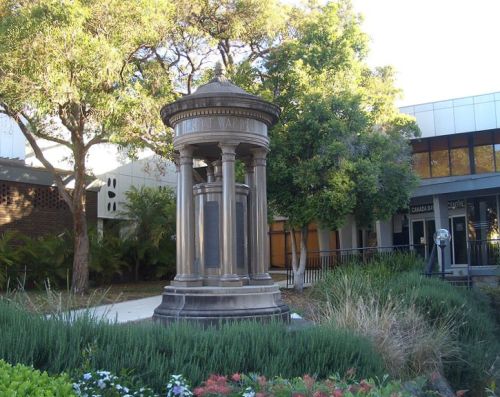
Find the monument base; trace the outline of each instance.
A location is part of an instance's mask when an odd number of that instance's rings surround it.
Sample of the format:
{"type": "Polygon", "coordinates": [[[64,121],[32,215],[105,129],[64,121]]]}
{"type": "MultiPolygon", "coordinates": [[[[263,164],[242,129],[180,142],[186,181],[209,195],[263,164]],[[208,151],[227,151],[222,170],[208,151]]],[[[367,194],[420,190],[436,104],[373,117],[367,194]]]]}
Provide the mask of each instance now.
{"type": "Polygon", "coordinates": [[[281,294],[277,285],[255,286],[249,285],[240,287],[190,287],[168,286],[164,288],[162,302],[154,311],[153,320],[165,324],[169,324],[179,321],[186,321],[198,323],[204,325],[216,325],[226,322],[245,320],[252,320],[265,322],[275,320],[288,323],[290,319],[290,311],[287,305],[281,300],[281,294]]]}

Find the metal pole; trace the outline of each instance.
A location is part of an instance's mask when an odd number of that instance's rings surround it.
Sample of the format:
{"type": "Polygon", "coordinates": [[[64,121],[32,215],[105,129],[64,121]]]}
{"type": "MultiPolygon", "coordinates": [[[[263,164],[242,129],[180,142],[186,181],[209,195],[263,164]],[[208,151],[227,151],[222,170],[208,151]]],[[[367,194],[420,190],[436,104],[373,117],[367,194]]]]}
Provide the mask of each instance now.
{"type": "Polygon", "coordinates": [[[441,278],[444,279],[445,277],[445,253],[444,248],[445,250],[445,245],[441,245],[440,243],[441,253],[441,260],[442,258],[441,267],[441,278]]]}

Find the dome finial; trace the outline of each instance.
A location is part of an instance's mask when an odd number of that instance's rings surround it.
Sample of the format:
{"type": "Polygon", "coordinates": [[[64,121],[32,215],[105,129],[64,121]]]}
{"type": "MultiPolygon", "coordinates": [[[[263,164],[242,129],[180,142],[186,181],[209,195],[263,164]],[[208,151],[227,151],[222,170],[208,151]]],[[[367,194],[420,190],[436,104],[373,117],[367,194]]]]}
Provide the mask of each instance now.
{"type": "Polygon", "coordinates": [[[214,71],[214,75],[219,78],[223,76],[224,72],[223,67],[220,61],[218,61],[215,66],[214,71]]]}

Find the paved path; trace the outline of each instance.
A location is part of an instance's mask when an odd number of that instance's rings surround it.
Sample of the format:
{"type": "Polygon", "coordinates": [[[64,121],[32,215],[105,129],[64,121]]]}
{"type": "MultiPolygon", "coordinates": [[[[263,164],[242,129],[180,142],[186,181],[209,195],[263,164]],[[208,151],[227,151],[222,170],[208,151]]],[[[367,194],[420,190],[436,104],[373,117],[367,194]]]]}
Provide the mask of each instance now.
{"type": "Polygon", "coordinates": [[[83,314],[89,309],[90,314],[97,319],[105,319],[111,322],[125,323],[126,322],[136,321],[148,319],[152,317],[154,309],[161,303],[161,295],[156,296],[112,304],[103,305],[88,309],[77,310],[73,313],[77,316],[83,314]]]}

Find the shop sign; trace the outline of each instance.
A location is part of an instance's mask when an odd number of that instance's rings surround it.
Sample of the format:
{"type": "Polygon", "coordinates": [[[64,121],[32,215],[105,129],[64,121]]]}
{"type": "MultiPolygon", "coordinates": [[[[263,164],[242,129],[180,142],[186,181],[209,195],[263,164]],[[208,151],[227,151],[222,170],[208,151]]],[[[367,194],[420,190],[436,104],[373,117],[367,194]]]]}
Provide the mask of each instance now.
{"type": "MultiPolygon", "coordinates": [[[[416,205],[410,206],[410,214],[419,214],[433,212],[433,204],[431,203],[429,204],[416,205]]],[[[448,201],[448,210],[452,210],[465,208],[465,200],[461,199],[457,200],[448,201]]]]}
{"type": "Polygon", "coordinates": [[[433,204],[425,204],[421,205],[416,205],[410,206],[410,214],[419,214],[424,213],[433,212],[433,204]]]}

